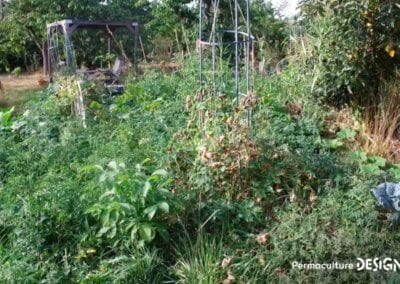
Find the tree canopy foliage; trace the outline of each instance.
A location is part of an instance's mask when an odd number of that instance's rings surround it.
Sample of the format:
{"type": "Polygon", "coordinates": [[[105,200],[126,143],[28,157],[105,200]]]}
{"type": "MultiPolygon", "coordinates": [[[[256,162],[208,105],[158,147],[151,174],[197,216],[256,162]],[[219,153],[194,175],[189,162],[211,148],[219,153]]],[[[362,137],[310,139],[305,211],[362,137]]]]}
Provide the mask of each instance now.
{"type": "MultiPolygon", "coordinates": [[[[7,4],[4,21],[0,25],[1,44],[0,51],[0,69],[32,65],[39,55],[44,56],[46,41],[46,24],[61,19],[84,19],[127,20],[140,22],[141,28],[141,35],[146,53],[150,53],[154,48],[158,48],[161,42],[173,42],[171,49],[177,51],[177,45],[185,45],[185,48],[189,48],[189,44],[193,43],[197,36],[198,20],[198,7],[189,0],[180,0],[152,1],[116,0],[100,2],[96,0],[74,0],[68,1],[56,0],[52,1],[48,0],[9,0],[7,4]]],[[[252,25],[253,33],[259,41],[265,41],[276,49],[280,48],[285,39],[285,24],[275,17],[274,11],[270,4],[265,4],[262,0],[252,1],[252,25]]],[[[220,8],[222,14],[230,15],[232,7],[223,1],[220,8]]],[[[211,1],[205,1],[206,11],[206,16],[210,17],[211,1]]],[[[227,25],[231,25],[231,17],[221,17],[227,25]]]]}

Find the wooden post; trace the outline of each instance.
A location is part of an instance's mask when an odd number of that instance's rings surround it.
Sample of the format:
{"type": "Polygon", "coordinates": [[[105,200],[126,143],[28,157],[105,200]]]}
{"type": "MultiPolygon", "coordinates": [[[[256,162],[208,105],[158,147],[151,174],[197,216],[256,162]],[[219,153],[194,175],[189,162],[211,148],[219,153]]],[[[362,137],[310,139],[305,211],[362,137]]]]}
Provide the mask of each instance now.
{"type": "Polygon", "coordinates": [[[135,75],[138,75],[138,67],[137,50],[138,45],[139,31],[139,26],[138,23],[135,27],[134,32],[134,44],[133,59],[134,69],[135,75]]]}

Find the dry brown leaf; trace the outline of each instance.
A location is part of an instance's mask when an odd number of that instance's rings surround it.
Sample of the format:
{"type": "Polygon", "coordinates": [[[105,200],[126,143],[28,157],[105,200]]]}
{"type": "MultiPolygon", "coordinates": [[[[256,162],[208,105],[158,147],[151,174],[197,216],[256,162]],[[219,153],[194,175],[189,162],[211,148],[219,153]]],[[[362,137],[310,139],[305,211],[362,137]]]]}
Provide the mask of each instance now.
{"type": "Polygon", "coordinates": [[[265,245],[269,241],[270,235],[268,232],[264,232],[264,233],[259,234],[256,239],[257,243],[261,245],[265,245]]]}
{"type": "Polygon", "coordinates": [[[312,191],[309,198],[310,203],[312,203],[312,204],[316,202],[318,200],[318,196],[316,195],[314,191],[312,191]]]}
{"type": "Polygon", "coordinates": [[[222,268],[224,268],[228,267],[231,263],[232,262],[232,258],[230,257],[225,257],[222,262],[221,265],[222,268]]]}
{"type": "Polygon", "coordinates": [[[277,268],[276,270],[275,268],[275,273],[280,276],[285,274],[285,270],[282,268],[277,268]]]}

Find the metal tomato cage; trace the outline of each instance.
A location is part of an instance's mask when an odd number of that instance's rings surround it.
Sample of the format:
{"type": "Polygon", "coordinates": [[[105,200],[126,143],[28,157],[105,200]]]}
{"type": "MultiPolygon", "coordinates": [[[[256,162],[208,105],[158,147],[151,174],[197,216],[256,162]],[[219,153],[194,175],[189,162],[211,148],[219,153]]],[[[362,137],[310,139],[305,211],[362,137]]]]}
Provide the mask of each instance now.
{"type": "Polygon", "coordinates": [[[219,92],[217,82],[220,78],[217,64],[217,49],[222,49],[228,46],[234,48],[234,89],[233,94],[235,99],[235,103],[239,105],[241,96],[248,96],[252,90],[250,70],[251,52],[254,38],[251,34],[250,27],[250,0],[245,0],[245,8],[241,7],[238,0],[230,0],[224,1],[230,4],[231,15],[222,15],[226,17],[232,16],[232,26],[224,29],[217,30],[217,25],[219,25],[220,4],[222,0],[211,0],[211,6],[212,16],[206,21],[204,0],[199,0],[199,38],[198,43],[199,51],[200,85],[202,90],[205,83],[205,73],[210,73],[210,70],[205,70],[204,59],[204,49],[211,49],[211,70],[212,94],[219,92]],[[245,93],[243,94],[240,82],[243,75],[245,78],[245,93]],[[226,34],[233,35],[235,39],[227,41],[223,39],[226,34]],[[205,33],[204,28],[207,24],[211,24],[211,31],[205,33]],[[243,65],[245,68],[245,75],[241,74],[243,65]]]}
{"type": "MultiPolygon", "coordinates": [[[[123,53],[120,61],[131,61],[133,69],[136,71],[137,65],[137,51],[139,32],[139,24],[134,22],[101,21],[86,21],[65,19],[67,20],[58,21],[47,25],[47,69],[48,75],[52,78],[55,72],[61,69],[71,74],[75,74],[80,70],[77,70],[77,65],[74,48],[74,45],[71,39],[73,33],[78,30],[103,30],[108,40],[108,53],[111,53],[111,44],[112,40],[116,41],[113,33],[118,29],[124,29],[131,33],[133,40],[132,60],[129,60],[127,55],[123,53]],[[63,55],[60,54],[60,46],[62,51],[63,55]]],[[[90,70],[85,74],[90,74],[90,72],[102,72],[106,69],[96,69],[94,70],[90,70]]],[[[107,70],[115,73],[119,70],[107,70]]]]}
{"type": "MultiPolygon", "coordinates": [[[[199,55],[199,72],[200,90],[201,94],[205,94],[205,89],[209,90],[211,87],[211,96],[220,97],[224,97],[230,93],[233,97],[233,104],[237,111],[243,107],[247,113],[245,120],[247,120],[247,129],[251,130],[252,109],[256,101],[252,88],[251,71],[251,53],[253,46],[253,38],[250,28],[250,0],[230,0],[199,0],[199,38],[197,44],[199,55]],[[220,3],[228,5],[230,12],[225,12],[222,16],[220,3]],[[232,74],[225,75],[224,69],[228,60],[228,67],[233,69],[232,74]],[[221,21],[222,17],[232,19],[232,23],[228,24],[221,21]],[[209,18],[205,14],[205,2],[209,4],[209,18]],[[233,89],[224,87],[233,82],[233,89]],[[206,49],[211,49],[211,55],[204,53],[206,49]],[[217,51],[220,51],[220,59],[217,58],[217,51]],[[204,31],[205,27],[209,27],[208,33],[204,31]],[[228,50],[228,54],[224,54],[225,50],[228,50]]],[[[238,182],[239,190],[242,186],[243,171],[239,153],[238,182]]],[[[203,123],[204,115],[201,111],[199,117],[200,126],[203,123]]],[[[243,143],[239,142],[238,148],[242,149],[243,143]]]]}

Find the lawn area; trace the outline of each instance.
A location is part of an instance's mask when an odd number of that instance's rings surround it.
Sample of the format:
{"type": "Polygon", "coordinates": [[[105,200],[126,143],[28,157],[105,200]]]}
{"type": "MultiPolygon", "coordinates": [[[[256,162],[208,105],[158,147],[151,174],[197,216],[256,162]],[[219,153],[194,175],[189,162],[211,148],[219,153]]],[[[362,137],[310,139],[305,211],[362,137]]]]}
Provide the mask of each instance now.
{"type": "Polygon", "coordinates": [[[0,81],[2,85],[3,90],[0,90],[0,108],[5,108],[14,107],[17,112],[21,110],[26,102],[31,100],[37,98],[40,90],[44,88],[45,81],[44,76],[40,73],[33,73],[29,74],[24,74],[17,77],[6,75],[0,75],[0,81]]]}

